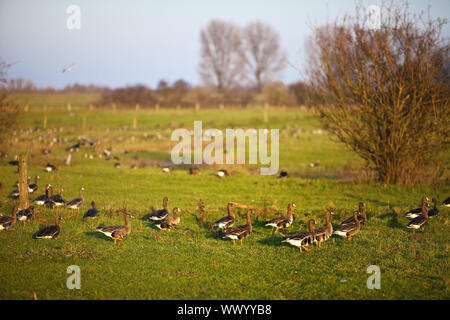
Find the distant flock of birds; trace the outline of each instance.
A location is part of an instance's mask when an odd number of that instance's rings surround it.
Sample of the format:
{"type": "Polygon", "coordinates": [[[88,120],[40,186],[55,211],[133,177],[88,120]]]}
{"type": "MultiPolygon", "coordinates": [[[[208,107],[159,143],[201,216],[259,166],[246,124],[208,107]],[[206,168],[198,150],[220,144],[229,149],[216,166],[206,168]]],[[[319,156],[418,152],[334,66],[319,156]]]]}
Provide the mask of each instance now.
{"type": "MultiPolygon", "coordinates": [[[[316,221],[312,219],[308,221],[308,230],[293,233],[285,235],[282,241],[299,248],[300,252],[311,250],[306,247],[315,243],[319,247],[334,234],[349,240],[359,232],[365,224],[367,217],[364,209],[365,205],[361,202],[351,217],[341,222],[339,226],[334,230],[330,220],[334,213],[332,209],[327,209],[325,215],[325,226],[314,228],[316,221]]],[[[83,186],[79,190],[79,197],[67,202],[62,197],[63,188],[59,189],[57,194],[53,194],[53,185],[47,184],[45,188],[45,194],[40,195],[33,200],[33,204],[28,208],[20,210],[15,206],[10,217],[0,213],[0,231],[7,230],[16,230],[11,228],[18,221],[26,222],[34,218],[34,206],[38,205],[53,208],[63,208],[71,210],[80,210],[84,203],[83,186]]],[[[216,221],[213,225],[223,238],[231,239],[234,246],[238,239],[243,246],[243,240],[252,233],[251,215],[255,210],[247,208],[245,224],[234,227],[236,218],[233,212],[234,203],[228,202],[227,207],[228,215],[216,221]]],[[[430,217],[439,215],[436,199],[432,198],[433,208],[429,206],[429,197],[423,196],[421,207],[408,211],[405,216],[411,220],[406,227],[414,230],[419,229],[423,230],[430,217]]],[[[181,208],[173,207],[172,215],[169,215],[168,202],[168,197],[163,198],[163,208],[155,211],[148,216],[149,220],[153,222],[155,227],[161,230],[170,230],[176,227],[180,222],[181,208]]],[[[125,225],[98,226],[96,230],[111,238],[114,242],[121,241],[131,233],[130,219],[134,216],[125,211],[125,225]]],[[[286,214],[266,222],[265,226],[272,227],[272,233],[276,234],[280,229],[284,232],[292,225],[294,218],[293,209],[297,206],[293,203],[289,203],[286,214]]],[[[40,229],[35,235],[35,239],[56,239],[61,231],[60,222],[63,218],[58,215],[55,219],[55,224],[40,229]]],[[[99,212],[94,201],[91,201],[91,208],[84,213],[83,219],[99,217],[99,212]]],[[[28,190],[30,195],[38,190],[38,181],[40,177],[36,175],[34,183],[30,184],[31,180],[28,176],[28,190]]],[[[15,190],[9,194],[11,198],[18,199],[19,191],[15,190]]],[[[219,170],[218,176],[223,177],[229,175],[225,170],[219,170]]],[[[450,207],[450,196],[441,204],[446,207],[450,207]]],[[[50,171],[55,169],[47,165],[45,170],[50,171]]]]}

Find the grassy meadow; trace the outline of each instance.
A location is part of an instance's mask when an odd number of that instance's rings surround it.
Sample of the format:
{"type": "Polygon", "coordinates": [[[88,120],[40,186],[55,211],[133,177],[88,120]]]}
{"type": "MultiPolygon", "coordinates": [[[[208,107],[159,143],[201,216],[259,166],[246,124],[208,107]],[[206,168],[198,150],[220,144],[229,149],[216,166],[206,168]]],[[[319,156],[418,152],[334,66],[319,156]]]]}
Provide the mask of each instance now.
{"type": "MultiPolygon", "coordinates": [[[[304,109],[269,109],[268,122],[264,122],[263,109],[217,109],[185,110],[168,109],[114,110],[64,107],[72,97],[28,96],[30,109],[20,115],[18,129],[11,134],[4,149],[8,156],[0,161],[0,212],[9,216],[15,201],[8,198],[18,178],[17,168],[7,163],[21,151],[29,155],[29,176],[40,175],[38,192],[29,196],[31,200],[43,193],[45,184],[64,189],[63,195],[66,200],[77,198],[79,187],[84,187],[85,204],[80,212],[38,207],[36,219],[25,224],[18,222],[14,231],[0,231],[0,299],[151,299],[449,299],[449,209],[439,206],[440,215],[431,219],[424,232],[413,233],[404,226],[410,221],[403,216],[408,209],[418,207],[422,196],[439,197],[439,203],[450,195],[450,187],[446,178],[430,186],[389,186],[364,180],[364,162],[325,132],[311,111],[304,109]],[[194,120],[203,120],[203,128],[280,128],[280,168],[289,171],[288,179],[259,175],[259,167],[247,165],[199,166],[201,174],[193,176],[188,173],[188,166],[177,167],[169,174],[162,172],[160,165],[171,161],[170,152],[176,143],[169,139],[176,128],[192,129],[194,120]],[[276,216],[271,213],[265,217],[258,210],[252,218],[253,231],[241,247],[217,236],[207,225],[226,215],[226,206],[229,201],[278,209],[285,213],[289,202],[296,203],[294,222],[288,232],[307,230],[307,220],[314,218],[321,225],[325,224],[325,207],[334,207],[338,213],[330,219],[335,227],[357,207],[360,201],[365,202],[368,219],[362,231],[350,241],[334,236],[320,247],[300,254],[298,249],[282,242],[282,235],[273,235],[263,222],[276,216]],[[181,222],[174,231],[159,231],[145,218],[153,208],[161,208],[163,196],[169,196],[169,209],[175,206],[182,208],[181,222]],[[124,224],[121,209],[126,206],[135,217],[131,219],[132,233],[115,247],[112,240],[95,231],[98,225],[124,224]],[[59,214],[63,217],[61,234],[57,240],[36,240],[31,237],[42,226],[54,223],[54,217],[59,214]],[[81,270],[81,290],[68,290],[66,268],[77,264],[81,270]],[[370,264],[381,268],[381,290],[369,290],[366,285],[370,264]],[[97,142],[92,146],[86,145],[73,153],[70,166],[63,164],[68,153],[65,149],[83,138],[97,142]],[[82,216],[94,199],[101,214],[97,219],[83,222],[82,216]],[[200,198],[205,203],[206,223],[200,227],[197,208],[200,198]],[[232,175],[221,180],[213,173],[220,168],[226,168],[232,175]],[[47,161],[55,164],[59,170],[48,173],[43,169],[47,161]],[[112,148],[111,161],[99,156],[105,148],[112,148]],[[43,107],[56,101],[62,106],[44,111],[43,107]],[[318,161],[320,166],[312,168],[309,163],[318,161]],[[47,128],[43,127],[47,115],[47,128]]],[[[237,216],[236,225],[245,224],[245,212],[234,209],[237,216]]],[[[81,107],[92,103],[92,97],[77,97],[81,107]]],[[[442,159],[448,166],[448,153],[442,159]]]]}

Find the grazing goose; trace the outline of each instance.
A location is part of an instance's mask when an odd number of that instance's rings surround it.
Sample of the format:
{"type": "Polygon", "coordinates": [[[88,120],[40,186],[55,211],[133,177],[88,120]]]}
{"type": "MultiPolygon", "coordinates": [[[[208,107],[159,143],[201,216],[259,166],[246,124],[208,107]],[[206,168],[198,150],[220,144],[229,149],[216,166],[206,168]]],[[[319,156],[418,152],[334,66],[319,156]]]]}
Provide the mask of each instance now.
{"type": "Polygon", "coordinates": [[[56,171],[57,170],[56,166],[52,165],[54,164],[47,163],[46,167],[45,165],[45,170],[48,172],[56,171]]]}
{"type": "Polygon", "coordinates": [[[63,190],[62,188],[58,190],[58,194],[54,195],[53,194],[53,188],[51,185],[49,189],[50,191],[49,199],[48,203],[52,208],[56,207],[60,207],[64,206],[65,202],[65,201],[62,196],[63,190]]]}
{"type": "Polygon", "coordinates": [[[281,216],[271,220],[264,225],[267,226],[271,226],[272,228],[272,233],[276,227],[275,232],[276,234],[278,230],[281,227],[283,230],[291,225],[294,217],[292,213],[292,208],[294,208],[297,206],[293,203],[289,203],[287,210],[287,215],[285,216],[281,216]]]}
{"type": "Polygon", "coordinates": [[[279,177],[280,178],[287,178],[288,176],[288,172],[283,170],[283,171],[280,172],[279,177]]]}
{"type": "MultiPolygon", "coordinates": [[[[281,242],[286,242],[290,244],[299,248],[301,254],[302,248],[308,251],[312,250],[305,247],[309,245],[316,241],[314,234],[314,233],[307,231],[300,231],[302,232],[298,232],[285,236],[283,241],[281,242]]],[[[312,225],[313,225],[315,221],[311,219],[308,223],[308,229],[311,230],[313,229],[312,225]]]]}
{"type": "Polygon", "coordinates": [[[169,212],[168,211],[167,203],[169,199],[168,197],[164,197],[163,200],[163,209],[160,209],[153,212],[149,217],[150,220],[159,221],[164,219],[167,217],[168,217],[169,212]]]}
{"type": "Polygon", "coordinates": [[[342,237],[346,237],[349,240],[351,240],[351,237],[359,232],[361,227],[360,221],[358,218],[359,211],[354,211],[353,213],[353,217],[354,223],[350,224],[352,223],[341,225],[339,226],[334,233],[334,234],[338,235],[342,237]]]}
{"type": "Polygon", "coordinates": [[[133,216],[125,212],[125,225],[105,226],[101,226],[97,227],[97,231],[98,231],[113,239],[114,240],[114,244],[116,244],[116,241],[121,241],[127,236],[131,233],[131,225],[129,219],[133,216]]]}
{"type": "Polygon", "coordinates": [[[227,204],[227,208],[228,216],[226,216],[220,219],[214,223],[214,226],[218,228],[219,229],[225,229],[225,230],[229,227],[233,226],[235,222],[235,217],[233,211],[232,213],[232,208],[233,204],[234,203],[230,202],[227,204]]]}
{"type": "Polygon", "coordinates": [[[449,207],[450,207],[450,197],[447,198],[447,199],[442,202],[442,206],[449,207]]]}
{"type": "Polygon", "coordinates": [[[247,209],[246,218],[247,222],[245,225],[241,225],[236,227],[229,228],[227,229],[223,238],[228,238],[233,240],[233,245],[235,245],[235,240],[240,239],[241,245],[242,247],[243,243],[243,239],[250,235],[251,231],[252,233],[252,228],[250,216],[254,211],[250,209],[247,209]]]}
{"type": "Polygon", "coordinates": [[[8,230],[12,231],[16,229],[10,229],[16,222],[17,220],[17,207],[14,207],[11,216],[0,216],[0,231],[7,230],[8,230]]]}
{"type": "Polygon", "coordinates": [[[422,207],[425,206],[423,205],[428,206],[427,202],[429,201],[429,198],[425,196],[423,196],[422,199],[422,206],[418,208],[413,209],[409,211],[405,214],[405,217],[408,218],[413,219],[419,216],[422,212],[422,207]]]}
{"type": "Polygon", "coordinates": [[[48,184],[47,183],[45,190],[45,194],[39,196],[34,199],[33,202],[37,205],[44,205],[48,200],[49,199],[48,194],[49,187],[52,185],[48,184]]]}
{"type": "Polygon", "coordinates": [[[99,215],[99,211],[97,210],[96,205],[94,201],[93,202],[92,200],[91,205],[93,207],[86,211],[83,217],[83,219],[90,218],[94,219],[95,218],[99,215]]]}
{"type": "Polygon", "coordinates": [[[84,187],[81,187],[79,191],[79,198],[76,198],[72,200],[66,204],[66,208],[71,209],[80,209],[81,207],[84,203],[83,191],[85,190],[84,187]]]}
{"type": "Polygon", "coordinates": [[[437,207],[437,201],[434,197],[432,200],[433,204],[433,208],[429,209],[427,213],[428,216],[430,217],[435,216],[440,214],[438,213],[440,213],[438,208],[437,207]]]}
{"type": "Polygon", "coordinates": [[[189,169],[189,173],[192,175],[196,175],[200,173],[199,169],[195,167],[190,167],[189,169]]]}
{"type": "Polygon", "coordinates": [[[180,220],[180,215],[179,217],[178,213],[181,213],[181,209],[177,207],[176,207],[174,208],[173,209],[173,216],[167,216],[165,219],[155,222],[155,226],[160,229],[163,230],[170,230],[178,224],[179,224],[180,220]]]}
{"type": "MultiPolygon", "coordinates": [[[[365,205],[363,202],[360,202],[359,204],[358,215],[358,219],[361,225],[362,227],[367,219],[367,217],[364,209],[365,205]]],[[[341,222],[341,225],[353,224],[355,223],[353,217],[351,217],[341,222]]]]}
{"type": "Polygon", "coordinates": [[[60,233],[61,229],[59,222],[63,219],[60,215],[55,218],[55,225],[53,225],[47,226],[42,229],[38,231],[35,237],[37,239],[57,239],[60,233]]]}
{"type": "Polygon", "coordinates": [[[333,227],[330,221],[330,215],[331,215],[335,214],[329,209],[327,209],[326,216],[326,224],[325,226],[314,229],[310,229],[309,231],[313,233],[316,241],[316,245],[320,247],[321,243],[329,239],[333,232],[333,227]]]}
{"type": "Polygon", "coordinates": [[[19,191],[20,190],[16,189],[14,190],[10,193],[10,197],[13,199],[19,199],[20,193],[19,195],[19,191]]]}
{"type": "Polygon", "coordinates": [[[414,218],[408,223],[407,228],[413,229],[413,233],[415,230],[420,228],[423,232],[425,226],[428,222],[429,219],[427,209],[425,203],[423,203],[422,206],[422,214],[414,218]]]}
{"type": "Polygon", "coordinates": [[[35,192],[38,188],[38,181],[40,178],[38,174],[36,177],[35,175],[35,180],[34,184],[32,184],[28,186],[28,190],[30,194],[35,192]]]}
{"type": "Polygon", "coordinates": [[[31,220],[34,216],[34,206],[31,206],[26,209],[20,210],[17,215],[17,220],[24,222],[31,220]]]}
{"type": "Polygon", "coordinates": [[[224,178],[227,176],[229,176],[229,175],[228,171],[224,169],[221,169],[219,170],[215,173],[219,176],[217,177],[224,178]]]}

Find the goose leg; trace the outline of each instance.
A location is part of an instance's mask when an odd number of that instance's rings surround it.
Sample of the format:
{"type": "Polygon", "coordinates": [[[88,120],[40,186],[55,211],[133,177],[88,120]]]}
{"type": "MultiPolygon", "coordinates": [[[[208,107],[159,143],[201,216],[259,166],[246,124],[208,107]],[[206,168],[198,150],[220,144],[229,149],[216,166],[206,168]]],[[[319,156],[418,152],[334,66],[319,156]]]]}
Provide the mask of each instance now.
{"type": "Polygon", "coordinates": [[[235,245],[235,239],[233,239],[233,245],[235,245]]]}
{"type": "Polygon", "coordinates": [[[302,253],[302,247],[300,245],[299,248],[300,253],[302,253]]]}
{"type": "Polygon", "coordinates": [[[278,232],[279,227],[276,227],[275,234],[278,232]]]}
{"type": "Polygon", "coordinates": [[[308,252],[312,250],[305,247],[303,247],[304,250],[308,252]]]}
{"type": "Polygon", "coordinates": [[[243,245],[243,239],[239,239],[241,240],[241,248],[243,245]]]}

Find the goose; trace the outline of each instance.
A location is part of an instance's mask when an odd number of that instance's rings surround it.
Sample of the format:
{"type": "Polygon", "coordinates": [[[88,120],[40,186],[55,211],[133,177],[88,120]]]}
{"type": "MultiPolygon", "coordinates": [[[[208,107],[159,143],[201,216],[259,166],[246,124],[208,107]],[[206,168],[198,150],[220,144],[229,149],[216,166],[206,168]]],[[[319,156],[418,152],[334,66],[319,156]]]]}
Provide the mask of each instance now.
{"type": "Polygon", "coordinates": [[[359,232],[361,227],[360,221],[358,218],[359,211],[354,211],[353,214],[353,218],[354,222],[352,225],[351,223],[342,225],[339,226],[334,233],[335,234],[342,237],[346,237],[349,240],[351,240],[351,237],[359,232]]]}
{"type": "Polygon", "coordinates": [[[0,231],[7,230],[8,230],[12,231],[16,229],[9,229],[16,223],[17,219],[17,207],[14,207],[11,216],[0,216],[0,231]]]}
{"type": "Polygon", "coordinates": [[[168,197],[164,197],[163,200],[163,209],[160,209],[153,212],[149,217],[150,221],[151,220],[157,221],[165,219],[168,215],[169,214],[168,210],[167,203],[169,199],[168,197]]]}
{"type": "Polygon", "coordinates": [[[53,188],[51,185],[49,189],[50,190],[50,194],[47,202],[52,208],[56,207],[60,207],[64,206],[65,202],[65,201],[62,196],[63,190],[62,188],[58,190],[58,194],[54,195],[53,194],[53,188]]]}
{"type": "Polygon", "coordinates": [[[34,216],[34,206],[30,206],[26,209],[20,210],[17,215],[17,220],[24,222],[31,220],[34,216]]]}
{"type": "Polygon", "coordinates": [[[190,167],[189,169],[189,173],[192,175],[196,175],[200,173],[199,169],[195,167],[190,167]]]}
{"type": "Polygon", "coordinates": [[[45,165],[45,170],[48,172],[56,171],[57,170],[56,166],[52,165],[54,164],[47,163],[46,167],[45,165]]]}
{"type": "Polygon", "coordinates": [[[93,207],[86,211],[83,217],[83,219],[90,218],[94,219],[95,218],[99,215],[99,211],[97,210],[96,205],[94,201],[93,202],[92,200],[91,205],[93,207]]]}
{"type": "MultiPolygon", "coordinates": [[[[367,217],[364,209],[365,205],[363,202],[360,202],[359,204],[358,215],[358,219],[360,222],[360,223],[362,227],[367,219],[367,217]]],[[[341,222],[341,225],[353,224],[355,223],[353,217],[351,217],[341,222]]]]}
{"type": "Polygon", "coordinates": [[[235,240],[240,239],[241,245],[242,247],[243,243],[243,239],[250,235],[252,231],[252,227],[251,223],[250,216],[254,211],[250,209],[247,209],[246,217],[247,221],[248,222],[244,225],[240,225],[236,227],[229,228],[227,229],[223,238],[228,238],[233,240],[233,245],[235,245],[235,240]]]}
{"type": "Polygon", "coordinates": [[[20,195],[19,192],[19,191],[20,190],[16,189],[14,190],[10,193],[10,197],[13,199],[18,199],[20,195]]]}
{"type": "Polygon", "coordinates": [[[442,202],[442,206],[449,207],[450,207],[450,197],[449,197],[442,202]]]}
{"type": "Polygon", "coordinates": [[[418,208],[413,209],[409,211],[405,214],[405,217],[408,218],[413,219],[419,216],[422,212],[422,207],[425,206],[423,205],[428,206],[427,202],[429,201],[429,198],[425,196],[423,196],[422,199],[422,206],[418,208]]]}
{"type": "Polygon", "coordinates": [[[217,177],[224,178],[227,176],[229,176],[229,175],[228,171],[224,169],[221,169],[219,170],[215,173],[219,176],[217,177]]]}
{"type": "Polygon", "coordinates": [[[326,224],[325,226],[314,229],[309,229],[309,231],[313,233],[316,241],[316,245],[320,247],[321,243],[329,239],[333,232],[333,227],[330,221],[330,215],[331,215],[335,214],[329,209],[327,209],[325,217],[326,219],[326,224]]]}
{"type": "Polygon", "coordinates": [[[214,223],[214,226],[218,228],[219,229],[225,229],[225,230],[229,227],[233,226],[235,222],[235,217],[233,212],[232,211],[233,202],[229,202],[227,205],[227,209],[228,215],[220,219],[214,223]]]}
{"type": "Polygon", "coordinates": [[[279,178],[287,178],[288,176],[288,172],[283,170],[280,172],[279,178]]]}
{"type": "Polygon", "coordinates": [[[287,210],[287,215],[285,216],[281,216],[271,220],[266,223],[265,226],[271,226],[272,228],[272,233],[276,227],[275,232],[276,234],[278,230],[281,227],[283,230],[291,225],[294,217],[292,213],[292,208],[294,208],[297,206],[293,203],[289,203],[287,210]]]}
{"type": "Polygon", "coordinates": [[[171,216],[167,216],[165,219],[155,222],[155,226],[160,229],[162,230],[167,229],[165,230],[169,230],[176,226],[180,221],[180,217],[177,213],[181,213],[181,209],[177,207],[176,207],[174,208],[173,209],[173,215],[171,216]]]}
{"type": "Polygon", "coordinates": [[[121,241],[127,236],[131,233],[131,225],[129,219],[134,216],[128,213],[125,213],[125,225],[105,226],[98,226],[96,230],[111,238],[114,240],[114,244],[116,244],[116,241],[121,241]]]}
{"type": "Polygon", "coordinates": [[[422,214],[414,218],[407,224],[407,228],[413,229],[413,233],[416,229],[420,229],[419,228],[423,231],[425,226],[428,222],[429,219],[427,209],[425,203],[423,203],[422,206],[422,214]]]}
{"type": "Polygon", "coordinates": [[[35,180],[34,184],[32,184],[28,186],[28,190],[30,194],[35,192],[38,188],[38,181],[40,178],[38,174],[36,177],[35,175],[35,180]]]}
{"type": "MultiPolygon", "coordinates": [[[[305,247],[309,245],[316,241],[314,233],[313,233],[309,231],[300,231],[302,232],[298,232],[285,236],[283,241],[281,242],[286,242],[290,244],[291,245],[298,247],[300,251],[300,253],[302,252],[302,248],[307,251],[308,251],[312,250],[305,247]]],[[[312,218],[308,223],[308,229],[312,231],[312,226],[315,222],[312,218]]]]}
{"type": "Polygon", "coordinates": [[[316,167],[320,166],[320,159],[319,161],[310,163],[309,166],[312,167],[316,167]]]}
{"type": "Polygon", "coordinates": [[[76,198],[67,203],[65,207],[69,209],[80,209],[81,207],[84,203],[83,191],[85,190],[84,187],[81,187],[79,191],[79,198],[76,198]]]}
{"type": "Polygon", "coordinates": [[[433,208],[429,209],[427,213],[428,216],[430,217],[435,216],[440,214],[439,209],[437,207],[437,201],[434,197],[432,200],[433,204],[433,208]]]}
{"type": "Polygon", "coordinates": [[[61,229],[60,224],[59,224],[62,219],[62,217],[58,215],[55,219],[55,225],[53,225],[47,226],[37,232],[35,238],[38,239],[54,239],[56,240],[60,233],[61,229]]]}
{"type": "Polygon", "coordinates": [[[45,194],[40,195],[33,200],[33,203],[37,205],[44,205],[48,200],[48,193],[49,187],[52,185],[48,184],[47,183],[45,190],[45,194]]]}

